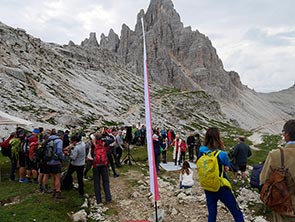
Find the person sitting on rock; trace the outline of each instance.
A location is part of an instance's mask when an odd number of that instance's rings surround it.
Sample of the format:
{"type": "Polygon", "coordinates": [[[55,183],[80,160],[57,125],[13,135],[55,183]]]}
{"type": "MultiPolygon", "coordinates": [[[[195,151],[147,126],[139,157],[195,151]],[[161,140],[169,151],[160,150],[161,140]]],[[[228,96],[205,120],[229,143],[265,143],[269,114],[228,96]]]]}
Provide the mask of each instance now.
{"type": "Polygon", "coordinates": [[[180,183],[180,189],[184,188],[185,189],[190,188],[192,187],[194,183],[193,176],[193,171],[191,169],[188,161],[184,161],[182,167],[180,171],[180,175],[179,179],[180,183]]]}

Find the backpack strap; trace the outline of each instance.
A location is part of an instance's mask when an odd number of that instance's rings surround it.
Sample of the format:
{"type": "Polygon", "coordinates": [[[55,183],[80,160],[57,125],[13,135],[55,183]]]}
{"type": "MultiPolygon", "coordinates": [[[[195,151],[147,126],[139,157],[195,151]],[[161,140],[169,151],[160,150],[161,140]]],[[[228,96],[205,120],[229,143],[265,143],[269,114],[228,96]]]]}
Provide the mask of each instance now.
{"type": "Polygon", "coordinates": [[[284,152],[282,148],[280,148],[281,158],[281,168],[284,169],[285,168],[284,161],[284,152]]]}

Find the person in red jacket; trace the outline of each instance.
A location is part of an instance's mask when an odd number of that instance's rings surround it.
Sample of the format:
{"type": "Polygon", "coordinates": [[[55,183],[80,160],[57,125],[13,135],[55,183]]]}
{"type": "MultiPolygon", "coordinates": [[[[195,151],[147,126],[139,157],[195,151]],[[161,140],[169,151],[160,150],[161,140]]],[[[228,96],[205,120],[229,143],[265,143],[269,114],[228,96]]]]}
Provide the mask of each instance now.
{"type": "Polygon", "coordinates": [[[95,148],[94,147],[93,160],[93,174],[94,188],[96,199],[97,204],[101,204],[102,203],[101,190],[100,186],[102,181],[103,189],[104,189],[106,202],[111,202],[112,200],[110,189],[108,167],[107,149],[101,133],[97,133],[93,139],[92,137],[92,142],[95,148]]]}
{"type": "Polygon", "coordinates": [[[185,140],[182,140],[180,146],[180,163],[183,163],[185,160],[185,155],[187,147],[186,144],[185,140]]]}

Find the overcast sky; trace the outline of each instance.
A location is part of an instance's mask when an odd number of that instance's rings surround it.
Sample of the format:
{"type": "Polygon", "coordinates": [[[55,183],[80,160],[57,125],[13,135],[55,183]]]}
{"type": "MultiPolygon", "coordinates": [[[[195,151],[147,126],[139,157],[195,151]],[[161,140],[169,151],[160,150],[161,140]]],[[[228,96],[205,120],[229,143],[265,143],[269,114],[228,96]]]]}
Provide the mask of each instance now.
{"type": "MultiPolygon", "coordinates": [[[[233,70],[239,73],[242,83],[259,92],[277,91],[292,86],[295,82],[295,0],[186,0],[172,0],[177,11],[180,15],[181,19],[185,26],[191,26],[193,30],[197,29],[210,38],[227,71],[233,70]]],[[[108,34],[109,29],[113,28],[116,33],[120,34],[121,27],[124,22],[134,31],[137,13],[142,9],[147,10],[150,0],[40,0],[0,0],[0,21],[8,25],[25,29],[28,33],[45,41],[64,44],[71,40],[78,44],[88,36],[90,32],[96,32],[99,41],[101,33],[108,34]]]]}

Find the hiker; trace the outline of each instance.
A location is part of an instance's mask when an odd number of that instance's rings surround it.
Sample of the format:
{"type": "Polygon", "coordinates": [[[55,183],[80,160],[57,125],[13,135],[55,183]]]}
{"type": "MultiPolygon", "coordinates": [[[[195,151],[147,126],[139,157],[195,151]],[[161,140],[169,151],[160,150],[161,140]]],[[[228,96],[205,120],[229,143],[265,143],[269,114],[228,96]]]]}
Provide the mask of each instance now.
{"type": "Polygon", "coordinates": [[[53,139],[54,149],[54,156],[56,156],[47,161],[49,172],[52,176],[53,190],[53,198],[57,199],[61,199],[61,166],[63,159],[64,161],[63,148],[63,142],[61,138],[63,137],[63,131],[58,131],[58,134],[55,129],[52,129],[51,134],[48,139],[49,141],[53,139]]]}
{"type": "Polygon", "coordinates": [[[38,149],[39,153],[38,154],[37,161],[39,165],[39,173],[38,177],[39,189],[40,192],[50,193],[52,192],[49,188],[48,184],[49,174],[49,168],[44,158],[44,149],[43,145],[45,141],[47,141],[51,133],[51,131],[50,130],[46,130],[45,133],[42,134],[42,138],[39,145],[38,149]]]}
{"type": "Polygon", "coordinates": [[[70,133],[69,130],[65,130],[65,132],[62,139],[63,141],[63,148],[65,148],[69,146],[70,145],[69,134],[70,133]]]}
{"type": "Polygon", "coordinates": [[[26,156],[26,172],[27,178],[29,183],[34,182],[34,183],[38,184],[38,169],[36,160],[34,160],[34,152],[35,150],[38,146],[38,134],[40,133],[39,129],[34,129],[32,132],[32,134],[27,136],[26,140],[26,146],[30,147],[29,148],[27,151],[26,156]],[[33,178],[33,181],[32,180],[33,178]]]}
{"type": "Polygon", "coordinates": [[[3,137],[3,141],[0,144],[2,155],[5,156],[9,157],[10,161],[10,172],[9,179],[10,181],[14,181],[15,179],[15,172],[17,165],[17,161],[12,158],[11,148],[10,141],[11,139],[15,137],[16,133],[14,132],[12,132],[9,137],[5,139],[3,137]]]}
{"type": "Polygon", "coordinates": [[[194,183],[193,176],[193,172],[190,167],[190,165],[188,161],[184,161],[182,165],[182,167],[180,171],[180,175],[179,179],[180,183],[180,189],[184,188],[185,189],[190,188],[192,187],[194,183]]]}
{"type": "Polygon", "coordinates": [[[233,181],[236,185],[237,183],[237,178],[239,169],[241,172],[241,181],[243,185],[245,183],[246,175],[246,168],[248,160],[248,158],[252,155],[250,147],[243,141],[245,140],[243,136],[239,136],[238,139],[238,143],[234,148],[233,152],[232,153],[233,163],[235,167],[232,168],[234,172],[233,177],[233,181]]]}
{"type": "Polygon", "coordinates": [[[159,170],[160,156],[161,153],[160,150],[161,149],[160,146],[161,148],[160,143],[159,136],[157,134],[153,134],[152,138],[153,140],[154,155],[156,168],[157,173],[159,173],[160,169],[159,170]]]}
{"type": "Polygon", "coordinates": [[[185,140],[182,140],[180,146],[180,166],[185,160],[185,155],[187,147],[186,144],[185,140]]]}
{"type": "Polygon", "coordinates": [[[89,140],[88,141],[85,145],[86,154],[85,165],[84,171],[83,176],[84,174],[84,180],[86,181],[88,180],[87,175],[88,171],[92,168],[93,161],[93,157],[92,153],[93,154],[92,150],[94,150],[94,146],[92,142],[93,137],[94,139],[94,134],[90,134],[89,136],[89,140]]]}
{"type": "Polygon", "coordinates": [[[162,154],[161,152],[162,156],[162,163],[166,164],[167,162],[167,156],[168,142],[168,138],[166,137],[167,138],[162,138],[161,146],[162,148],[162,154]]]}
{"type": "Polygon", "coordinates": [[[19,168],[19,182],[22,183],[26,183],[27,181],[26,177],[25,176],[25,153],[22,149],[22,145],[24,142],[25,135],[23,129],[19,127],[17,127],[15,136],[10,141],[12,157],[13,157],[16,162],[17,160],[17,165],[19,168]]]}
{"type": "Polygon", "coordinates": [[[109,132],[105,132],[102,136],[104,140],[106,148],[107,148],[107,152],[108,162],[111,167],[113,174],[113,176],[114,178],[119,177],[119,174],[116,172],[114,160],[116,159],[115,148],[116,143],[115,136],[113,134],[113,129],[110,129],[109,132]]]}
{"type": "Polygon", "coordinates": [[[85,143],[81,141],[81,138],[77,135],[73,135],[71,138],[71,144],[64,149],[64,151],[65,155],[69,156],[70,160],[71,161],[66,175],[64,181],[70,181],[70,177],[71,178],[73,173],[76,172],[77,175],[79,196],[84,198],[84,190],[83,175],[85,162],[86,156],[85,151],[86,153],[85,147],[85,143]]]}
{"type": "Polygon", "coordinates": [[[194,153],[195,141],[195,137],[193,136],[193,132],[190,132],[188,137],[187,138],[187,143],[189,154],[189,161],[192,162],[193,162],[194,158],[194,153]]]}
{"type": "Polygon", "coordinates": [[[111,202],[112,200],[110,189],[109,179],[109,175],[107,165],[108,167],[107,151],[104,142],[103,142],[101,133],[96,133],[94,138],[93,136],[92,143],[94,144],[95,148],[93,151],[94,160],[93,161],[93,174],[94,188],[97,205],[102,203],[101,192],[101,183],[102,183],[105,195],[106,202],[111,202]]]}
{"type": "MultiPolygon", "coordinates": [[[[244,222],[243,215],[239,207],[231,190],[228,186],[221,186],[216,192],[205,190],[206,199],[207,207],[209,213],[208,218],[208,222],[215,222],[217,214],[217,204],[218,200],[222,201],[229,210],[234,218],[235,222],[244,222]]],[[[205,136],[204,146],[200,146],[200,153],[198,159],[204,154],[221,150],[217,156],[218,160],[218,165],[219,171],[225,171],[222,177],[226,178],[225,172],[229,172],[230,163],[227,154],[224,150],[224,146],[222,140],[221,142],[220,134],[218,129],[214,127],[207,129],[205,136]]],[[[208,183],[211,184],[212,180],[208,183]]]]}
{"type": "MultiPolygon", "coordinates": [[[[292,176],[292,179],[295,180],[295,119],[291,119],[293,120],[289,120],[284,124],[283,129],[283,133],[284,139],[286,143],[285,147],[282,148],[284,153],[284,160],[285,168],[287,168],[292,176]]],[[[272,169],[276,169],[281,167],[281,156],[280,149],[276,149],[269,152],[260,175],[260,183],[263,184],[267,181],[272,171],[272,169]]],[[[273,212],[273,222],[290,222],[295,221],[294,216],[292,217],[285,216],[281,215],[274,211],[273,212]]],[[[294,211],[295,195],[294,190],[289,189],[291,196],[291,197],[293,204],[293,209],[294,211]]]]}
{"type": "Polygon", "coordinates": [[[140,134],[141,132],[140,137],[140,142],[141,140],[140,144],[142,147],[145,143],[146,139],[146,128],[143,124],[140,130],[140,134]]]}
{"type": "Polygon", "coordinates": [[[116,160],[115,158],[116,165],[117,167],[121,167],[121,161],[122,153],[125,148],[125,147],[122,134],[122,130],[119,130],[117,133],[117,134],[115,138],[116,146],[115,150],[116,156],[116,160]]]}
{"type": "Polygon", "coordinates": [[[175,167],[178,163],[179,167],[181,164],[181,158],[180,160],[181,152],[181,147],[182,141],[179,136],[179,134],[177,134],[175,138],[171,144],[171,146],[174,146],[173,152],[173,156],[175,167]]]}
{"type": "Polygon", "coordinates": [[[199,133],[195,133],[194,137],[195,135],[195,149],[196,157],[200,156],[199,155],[199,149],[202,143],[200,136],[200,134],[199,133]]]}

